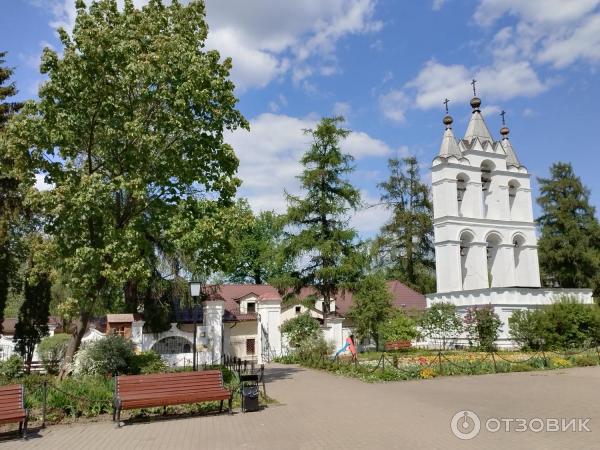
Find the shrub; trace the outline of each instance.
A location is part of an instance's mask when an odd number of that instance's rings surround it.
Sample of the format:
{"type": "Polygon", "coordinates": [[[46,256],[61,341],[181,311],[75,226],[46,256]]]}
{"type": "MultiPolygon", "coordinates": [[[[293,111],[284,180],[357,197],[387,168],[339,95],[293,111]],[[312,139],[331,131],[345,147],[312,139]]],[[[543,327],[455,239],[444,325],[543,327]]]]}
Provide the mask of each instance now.
{"type": "Polygon", "coordinates": [[[16,354],[12,354],[9,358],[2,362],[0,362],[0,375],[5,378],[10,379],[18,377],[22,374],[23,366],[23,362],[20,356],[16,354]]]}
{"type": "Polygon", "coordinates": [[[170,371],[170,367],[163,361],[159,354],[152,350],[142,352],[134,355],[131,361],[130,368],[130,372],[134,374],[139,374],[162,373],[170,371]]]}
{"type": "Polygon", "coordinates": [[[317,362],[323,357],[327,357],[333,353],[335,347],[330,343],[326,342],[322,336],[318,336],[316,337],[310,338],[302,342],[296,349],[296,353],[300,361],[303,363],[317,362]]]}
{"type": "Polygon", "coordinates": [[[57,374],[61,362],[64,357],[70,338],[71,338],[69,334],[56,334],[54,335],[43,338],[38,346],[37,351],[43,365],[47,372],[51,374],[57,374]]]}
{"type": "Polygon", "coordinates": [[[600,337],[600,308],[596,305],[587,305],[579,303],[568,298],[563,298],[560,302],[550,305],[539,312],[541,316],[541,332],[547,348],[555,348],[566,349],[572,347],[580,348],[598,342],[600,337]]]}
{"type": "Polygon", "coordinates": [[[89,343],[78,351],[75,360],[75,374],[80,375],[111,375],[115,373],[128,373],[134,357],[132,343],[117,335],[110,335],[101,339],[89,343]]]}
{"type": "Polygon", "coordinates": [[[280,327],[281,333],[287,336],[289,340],[290,346],[296,348],[300,346],[305,342],[318,337],[319,329],[319,323],[307,313],[303,313],[291,319],[286,320],[280,327]]]}
{"type": "Polygon", "coordinates": [[[420,320],[420,325],[423,335],[429,338],[435,342],[439,348],[443,349],[447,348],[449,341],[459,336],[463,330],[463,325],[461,320],[456,311],[455,304],[441,302],[433,305],[426,311],[420,320]]]}
{"type": "Polygon", "coordinates": [[[415,322],[400,310],[396,312],[380,326],[380,333],[385,342],[410,341],[419,336],[415,322]]]}
{"type": "Polygon", "coordinates": [[[578,355],[571,358],[572,363],[577,366],[582,367],[591,366],[595,366],[599,364],[599,360],[597,356],[587,355],[578,355]]]}
{"type": "Polygon", "coordinates": [[[502,322],[490,304],[486,306],[480,307],[475,306],[468,308],[464,320],[465,329],[471,341],[477,342],[481,349],[487,351],[493,351],[495,348],[495,342],[498,338],[499,333],[501,329],[502,322]]]}

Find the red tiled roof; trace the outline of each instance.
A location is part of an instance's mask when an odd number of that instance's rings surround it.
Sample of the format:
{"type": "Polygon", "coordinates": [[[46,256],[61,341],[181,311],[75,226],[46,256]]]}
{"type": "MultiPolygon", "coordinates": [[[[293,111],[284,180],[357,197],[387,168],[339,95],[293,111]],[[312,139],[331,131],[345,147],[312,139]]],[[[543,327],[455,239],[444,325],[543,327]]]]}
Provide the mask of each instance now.
{"type": "MultiPolygon", "coordinates": [[[[238,300],[249,295],[254,295],[260,299],[277,300],[281,300],[281,296],[274,286],[266,285],[236,284],[226,284],[217,286],[209,286],[204,290],[209,300],[215,300],[220,299],[225,301],[225,309],[229,312],[231,317],[240,316],[238,320],[253,320],[249,317],[242,317],[239,313],[239,303],[235,300],[238,300]]],[[[388,285],[393,297],[393,305],[397,308],[408,311],[415,310],[426,310],[426,304],[425,296],[417,292],[398,281],[388,281],[388,285]]],[[[336,312],[344,317],[347,313],[352,303],[352,293],[349,291],[344,291],[336,296],[336,312]]],[[[311,288],[306,288],[301,290],[299,297],[302,299],[316,292],[311,288]]]]}

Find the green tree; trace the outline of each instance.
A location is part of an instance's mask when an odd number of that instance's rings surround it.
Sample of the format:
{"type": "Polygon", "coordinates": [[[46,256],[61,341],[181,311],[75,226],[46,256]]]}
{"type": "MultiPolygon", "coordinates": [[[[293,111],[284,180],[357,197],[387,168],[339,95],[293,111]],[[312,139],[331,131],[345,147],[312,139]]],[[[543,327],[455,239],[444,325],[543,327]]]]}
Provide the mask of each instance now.
{"type": "Polygon", "coordinates": [[[390,175],[387,181],[381,183],[377,186],[382,190],[381,201],[391,213],[391,218],[383,225],[375,242],[378,264],[387,270],[389,278],[398,279],[422,293],[435,291],[434,271],[435,267],[433,240],[432,206],[429,186],[421,181],[418,161],[414,156],[401,159],[390,159],[388,163],[390,175]]]}
{"type": "Polygon", "coordinates": [[[311,147],[300,160],[305,169],[299,179],[306,194],[302,197],[286,194],[288,205],[286,220],[288,228],[284,245],[284,257],[299,262],[299,268],[275,280],[275,284],[282,289],[290,288],[295,295],[304,287],[314,287],[316,294],[312,299],[316,300],[319,295],[323,300],[323,310],[325,315],[329,314],[331,301],[346,283],[356,280],[359,273],[356,266],[356,231],[349,226],[349,212],[356,209],[360,203],[360,193],[346,178],[353,171],[352,156],[341,151],[340,142],[348,136],[350,131],[337,126],[343,122],[343,117],[322,118],[315,129],[304,130],[313,140],[311,147]]]}
{"type": "MultiPolygon", "coordinates": [[[[9,82],[13,74],[13,68],[4,67],[6,52],[0,52],[0,319],[4,319],[4,313],[10,286],[10,280],[14,279],[18,264],[18,259],[16,255],[19,240],[16,225],[21,211],[22,201],[22,183],[20,178],[15,176],[14,170],[14,163],[7,153],[4,135],[6,125],[11,117],[21,108],[22,104],[18,102],[10,102],[6,100],[17,94],[16,85],[9,82]]],[[[0,334],[2,331],[2,325],[0,321],[0,334]]]]}
{"type": "Polygon", "coordinates": [[[462,320],[457,313],[455,305],[444,302],[432,304],[422,316],[419,321],[422,335],[430,339],[441,349],[446,349],[449,343],[453,340],[457,339],[461,334],[463,330],[462,320]]]}
{"type": "Polygon", "coordinates": [[[318,337],[319,333],[319,322],[311,316],[308,312],[287,320],[281,324],[280,329],[281,333],[287,336],[290,346],[296,348],[305,342],[318,337]]]}
{"type": "Polygon", "coordinates": [[[15,327],[15,332],[14,339],[16,343],[15,349],[23,356],[27,373],[29,373],[31,368],[31,364],[36,345],[48,334],[48,326],[49,312],[51,297],[51,282],[47,273],[42,272],[40,273],[32,273],[25,282],[24,291],[24,301],[20,309],[18,317],[18,321],[15,327]]]}
{"type": "Polygon", "coordinates": [[[263,211],[257,215],[253,214],[248,204],[244,202],[239,205],[247,226],[240,229],[235,235],[232,242],[231,268],[226,273],[226,278],[228,282],[263,284],[291,270],[291,265],[280,250],[280,246],[283,238],[283,223],[282,218],[272,211],[263,211]]]}
{"type": "Polygon", "coordinates": [[[115,0],[101,0],[87,8],[82,1],[77,1],[77,15],[72,36],[59,29],[62,55],[46,47],[42,57],[42,72],[49,76],[39,91],[39,101],[27,103],[9,129],[9,151],[25,160],[30,154],[55,187],[37,197],[46,215],[46,232],[53,236],[54,257],[75,303],[79,319],[64,361],[70,363],[85,331],[90,317],[111,307],[134,311],[147,300],[160,301],[163,290],[153,288],[164,280],[177,278],[184,262],[189,273],[207,273],[221,267],[222,256],[229,251],[228,212],[239,183],[236,174],[238,160],[232,148],[224,142],[225,131],[247,126],[247,122],[236,108],[233,83],[229,79],[231,59],[222,60],[217,51],[205,51],[207,29],[203,2],[197,1],[184,6],[175,1],[166,6],[160,0],[151,0],[143,9],[135,9],[132,0],[126,0],[120,11],[115,0]]]}
{"type": "Polygon", "coordinates": [[[387,320],[392,312],[392,296],[387,285],[385,278],[380,274],[375,273],[367,275],[360,281],[353,295],[353,303],[347,316],[352,322],[356,332],[359,338],[372,337],[378,347],[379,344],[379,333],[381,324],[387,320]]]}
{"type": "Polygon", "coordinates": [[[471,342],[476,342],[481,349],[485,351],[491,351],[495,349],[495,341],[497,340],[502,327],[502,322],[499,317],[494,311],[494,308],[490,305],[485,305],[480,307],[476,306],[468,308],[464,320],[464,328],[471,342]]]}
{"type": "Polygon", "coordinates": [[[536,220],[540,230],[540,238],[538,242],[538,250],[543,281],[546,286],[569,288],[593,288],[596,295],[600,294],[600,226],[595,216],[595,209],[589,202],[590,192],[575,174],[570,163],[557,162],[550,167],[550,178],[539,178],[540,194],[537,201],[542,210],[542,215],[536,220]]]}
{"type": "Polygon", "coordinates": [[[380,325],[380,333],[385,342],[410,341],[418,337],[419,335],[415,321],[400,310],[397,310],[391,314],[389,318],[380,325]]]}
{"type": "Polygon", "coordinates": [[[6,99],[15,96],[18,92],[15,83],[8,83],[14,72],[14,68],[4,67],[7,52],[0,52],[0,129],[4,127],[12,115],[19,111],[22,106],[22,102],[7,102],[6,99]]]}

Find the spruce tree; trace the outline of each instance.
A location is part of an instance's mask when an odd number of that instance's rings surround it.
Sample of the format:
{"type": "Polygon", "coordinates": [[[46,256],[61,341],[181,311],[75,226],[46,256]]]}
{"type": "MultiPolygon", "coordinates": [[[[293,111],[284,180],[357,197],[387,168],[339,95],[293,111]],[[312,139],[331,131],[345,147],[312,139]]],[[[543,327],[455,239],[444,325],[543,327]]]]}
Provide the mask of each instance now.
{"type": "Polygon", "coordinates": [[[14,72],[14,69],[4,66],[6,56],[7,52],[0,52],[0,129],[3,128],[11,116],[15,113],[22,107],[22,103],[18,102],[7,102],[6,99],[14,96],[18,93],[14,82],[8,83],[14,72]]]}
{"type": "Polygon", "coordinates": [[[349,213],[360,205],[360,192],[348,181],[347,176],[354,170],[352,165],[353,157],[342,152],[340,142],[349,135],[350,131],[339,126],[344,120],[340,117],[322,119],[315,129],[304,130],[312,139],[311,147],[303,156],[301,160],[304,169],[299,178],[305,194],[301,196],[287,194],[288,208],[286,217],[288,230],[286,237],[284,252],[287,258],[295,259],[299,264],[298,269],[274,281],[282,289],[290,289],[297,294],[304,287],[313,287],[317,293],[310,299],[323,298],[323,311],[325,315],[329,314],[331,301],[347,282],[353,281],[357,275],[356,254],[356,231],[349,226],[349,213]]]}
{"type": "Polygon", "coordinates": [[[389,278],[396,278],[423,293],[430,292],[435,288],[434,271],[435,267],[433,237],[433,215],[430,188],[421,181],[418,161],[414,156],[401,159],[390,159],[388,163],[390,174],[388,179],[377,186],[382,190],[381,201],[391,213],[391,218],[383,225],[375,242],[375,246],[378,264],[386,269],[389,278]]]}
{"type": "Polygon", "coordinates": [[[542,209],[542,215],[536,220],[540,230],[540,238],[538,242],[538,250],[543,282],[548,286],[567,288],[593,288],[597,296],[599,292],[600,256],[600,226],[595,216],[595,209],[589,202],[590,192],[575,174],[572,165],[568,163],[558,162],[550,167],[550,178],[538,178],[540,189],[540,195],[537,202],[542,209]]]}

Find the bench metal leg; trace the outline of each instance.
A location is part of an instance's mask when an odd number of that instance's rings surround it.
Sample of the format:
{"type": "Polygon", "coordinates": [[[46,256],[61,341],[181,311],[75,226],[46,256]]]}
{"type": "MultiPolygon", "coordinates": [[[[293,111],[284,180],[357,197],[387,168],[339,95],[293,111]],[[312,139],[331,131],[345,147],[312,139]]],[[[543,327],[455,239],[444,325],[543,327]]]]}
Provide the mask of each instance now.
{"type": "Polygon", "coordinates": [[[121,426],[121,407],[119,406],[117,406],[116,412],[117,428],[120,428],[121,426]]]}
{"type": "Polygon", "coordinates": [[[232,409],[232,398],[230,397],[228,401],[228,414],[231,415],[233,414],[232,409]]]}
{"type": "Polygon", "coordinates": [[[219,413],[223,412],[222,411],[223,405],[223,400],[221,400],[220,403],[219,413]]]}
{"type": "Polygon", "coordinates": [[[21,430],[21,425],[22,427],[22,436],[23,440],[26,440],[27,438],[28,417],[28,415],[27,414],[24,420],[20,425],[20,432],[21,430]]]}

